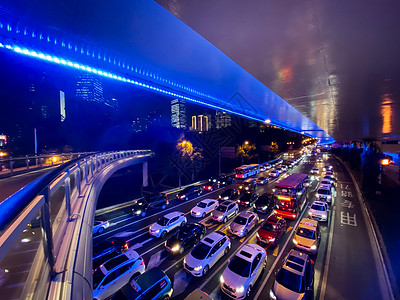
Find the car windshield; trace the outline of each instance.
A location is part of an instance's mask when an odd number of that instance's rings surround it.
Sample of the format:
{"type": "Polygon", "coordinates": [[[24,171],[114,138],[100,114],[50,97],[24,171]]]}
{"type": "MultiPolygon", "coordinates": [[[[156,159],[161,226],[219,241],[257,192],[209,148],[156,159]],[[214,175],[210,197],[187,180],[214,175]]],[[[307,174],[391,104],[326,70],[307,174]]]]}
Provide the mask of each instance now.
{"type": "Polygon", "coordinates": [[[179,229],[175,234],[177,238],[178,239],[182,240],[186,238],[188,234],[191,229],[192,228],[187,227],[183,227],[179,229]]]}
{"type": "Polygon", "coordinates": [[[311,209],[321,211],[325,211],[325,210],[324,206],[316,204],[313,204],[311,207],[311,209]]]}
{"type": "Polygon", "coordinates": [[[256,202],[256,206],[257,204],[260,205],[267,205],[269,202],[269,198],[266,196],[261,196],[261,198],[260,196],[256,202]]]}
{"type": "Polygon", "coordinates": [[[169,220],[168,218],[164,217],[160,218],[157,222],[157,224],[158,224],[162,226],[166,226],[168,224],[169,220]]]}
{"type": "Polygon", "coordinates": [[[276,277],[276,281],[281,285],[297,293],[303,293],[305,289],[303,281],[301,276],[284,269],[281,269],[278,273],[276,277]]]}
{"type": "Polygon", "coordinates": [[[247,223],[247,219],[240,216],[237,216],[233,221],[233,222],[241,225],[245,225],[247,223]]]}
{"type": "Polygon", "coordinates": [[[266,222],[262,225],[262,229],[272,232],[276,232],[277,230],[277,226],[274,224],[267,222],[266,222]]]}
{"type": "Polygon", "coordinates": [[[329,185],[330,183],[331,182],[327,180],[323,180],[322,179],[321,184],[324,184],[329,185]]]}
{"type": "Polygon", "coordinates": [[[298,236],[299,236],[309,239],[314,239],[315,237],[315,230],[308,229],[304,228],[298,228],[297,232],[296,232],[298,236]]]}
{"type": "Polygon", "coordinates": [[[241,200],[246,201],[251,199],[251,194],[244,194],[241,198],[241,200]]]}
{"type": "Polygon", "coordinates": [[[97,269],[93,272],[93,289],[96,289],[99,285],[102,280],[105,276],[102,271],[99,268],[97,269]]]}
{"type": "Polygon", "coordinates": [[[211,248],[211,247],[201,242],[197,244],[192,251],[191,254],[195,259],[201,260],[205,259],[209,252],[211,248]]]}
{"type": "Polygon", "coordinates": [[[198,203],[197,206],[201,208],[205,208],[207,205],[206,203],[202,202],[198,203]]]}
{"type": "Polygon", "coordinates": [[[329,195],[330,193],[330,191],[325,189],[319,189],[317,193],[320,194],[325,195],[329,195]]]}
{"type": "Polygon", "coordinates": [[[242,277],[249,277],[251,264],[249,261],[244,260],[244,259],[237,256],[235,256],[231,261],[228,266],[229,269],[233,272],[242,277]]]}
{"type": "Polygon", "coordinates": [[[187,187],[189,188],[186,188],[179,193],[183,195],[191,191],[192,187],[187,187]]]}
{"type": "Polygon", "coordinates": [[[216,210],[222,212],[226,212],[227,208],[227,206],[221,205],[219,206],[218,206],[216,210]]]}

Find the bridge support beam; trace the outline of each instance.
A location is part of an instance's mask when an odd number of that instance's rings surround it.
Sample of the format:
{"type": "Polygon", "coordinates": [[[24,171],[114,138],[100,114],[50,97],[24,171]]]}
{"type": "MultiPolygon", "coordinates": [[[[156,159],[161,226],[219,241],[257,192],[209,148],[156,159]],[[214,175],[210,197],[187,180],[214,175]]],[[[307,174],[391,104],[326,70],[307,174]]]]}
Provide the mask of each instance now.
{"type": "Polygon", "coordinates": [[[148,162],[146,161],[147,162],[143,162],[143,187],[147,187],[148,185],[148,162]]]}

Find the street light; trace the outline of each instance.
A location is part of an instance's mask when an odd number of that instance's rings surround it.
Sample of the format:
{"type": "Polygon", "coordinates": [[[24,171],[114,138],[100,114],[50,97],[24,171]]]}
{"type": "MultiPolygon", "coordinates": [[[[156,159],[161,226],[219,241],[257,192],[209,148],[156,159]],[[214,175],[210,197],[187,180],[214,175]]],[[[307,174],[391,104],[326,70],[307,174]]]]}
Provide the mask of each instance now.
{"type": "Polygon", "coordinates": [[[250,143],[247,141],[245,141],[245,145],[248,145],[250,143]]]}

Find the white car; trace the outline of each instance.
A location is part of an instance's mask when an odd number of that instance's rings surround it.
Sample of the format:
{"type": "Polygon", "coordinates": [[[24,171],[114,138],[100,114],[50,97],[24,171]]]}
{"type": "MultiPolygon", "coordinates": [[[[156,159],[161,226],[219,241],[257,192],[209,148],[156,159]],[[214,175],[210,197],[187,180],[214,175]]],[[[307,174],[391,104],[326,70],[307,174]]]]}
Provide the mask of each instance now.
{"type": "Polygon", "coordinates": [[[187,220],[183,212],[171,212],[160,218],[157,222],[152,224],[149,228],[149,233],[154,236],[164,238],[167,233],[187,223],[187,220]]]}
{"type": "Polygon", "coordinates": [[[279,176],[280,172],[279,174],[279,171],[275,170],[273,170],[269,173],[269,177],[275,178],[279,176]]]}
{"type": "Polygon", "coordinates": [[[316,195],[316,199],[328,202],[329,204],[330,202],[331,204],[333,195],[331,185],[321,185],[321,183],[318,187],[316,195]]]}
{"type": "Polygon", "coordinates": [[[188,255],[184,258],[183,263],[185,271],[196,277],[200,277],[208,273],[209,269],[220,259],[227,254],[231,246],[230,240],[223,232],[215,231],[203,238],[191,251],[188,255]]]}
{"type": "Polygon", "coordinates": [[[229,219],[236,215],[239,211],[239,208],[237,202],[229,201],[223,201],[212,213],[212,218],[214,221],[226,223],[229,219]]]}
{"type": "Polygon", "coordinates": [[[328,219],[329,208],[327,203],[323,201],[314,201],[311,205],[308,212],[309,217],[316,220],[321,221],[327,221],[328,219]]]}
{"type": "Polygon", "coordinates": [[[313,168],[310,173],[313,174],[319,174],[319,169],[317,168],[313,168]]]}
{"type": "Polygon", "coordinates": [[[326,164],[323,169],[323,171],[333,171],[333,167],[329,164],[326,164]]]}
{"type": "Polygon", "coordinates": [[[268,183],[268,178],[266,177],[260,177],[258,178],[257,179],[257,184],[259,185],[263,185],[267,183],[268,183]]]}
{"type": "Polygon", "coordinates": [[[319,185],[322,186],[320,185],[329,186],[331,189],[332,185],[332,182],[329,180],[324,178],[320,181],[319,185]]]}
{"type": "Polygon", "coordinates": [[[235,299],[243,299],[250,296],[252,288],[262,272],[265,269],[267,261],[267,257],[265,249],[258,245],[249,243],[242,247],[229,262],[229,263],[220,278],[220,285],[223,292],[235,299]]]}
{"type": "Polygon", "coordinates": [[[92,234],[97,234],[95,233],[101,234],[103,231],[109,227],[109,221],[107,221],[95,220],[94,223],[93,227],[93,231],[92,234]]]}
{"type": "Polygon", "coordinates": [[[219,204],[217,200],[211,199],[206,199],[197,203],[197,204],[191,211],[191,215],[194,217],[206,217],[204,216],[212,212],[218,205],[219,204]]]}
{"type": "Polygon", "coordinates": [[[242,212],[237,216],[235,218],[231,223],[229,226],[229,232],[240,237],[246,236],[248,232],[256,226],[258,225],[259,218],[257,214],[256,213],[248,212],[244,212],[246,211],[242,212]]]}
{"type": "Polygon", "coordinates": [[[131,250],[117,256],[101,264],[93,273],[93,298],[98,300],[107,299],[114,294],[125,285],[133,278],[139,275],[145,271],[145,263],[142,257],[135,251],[131,250]]]}

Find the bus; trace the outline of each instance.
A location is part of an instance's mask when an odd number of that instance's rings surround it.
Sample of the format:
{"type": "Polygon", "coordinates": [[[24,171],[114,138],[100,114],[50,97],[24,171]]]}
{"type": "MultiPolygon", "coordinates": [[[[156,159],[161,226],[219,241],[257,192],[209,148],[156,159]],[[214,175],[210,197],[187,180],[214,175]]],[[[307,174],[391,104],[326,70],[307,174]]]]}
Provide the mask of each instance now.
{"type": "Polygon", "coordinates": [[[239,167],[235,169],[235,177],[238,178],[247,178],[257,174],[260,172],[260,166],[257,164],[251,164],[249,165],[244,165],[239,167]]]}
{"type": "Polygon", "coordinates": [[[275,203],[274,214],[281,217],[291,219],[296,219],[304,207],[307,198],[309,182],[308,181],[308,175],[300,173],[295,173],[290,175],[275,185],[275,187],[273,190],[275,198],[275,203]]]}

